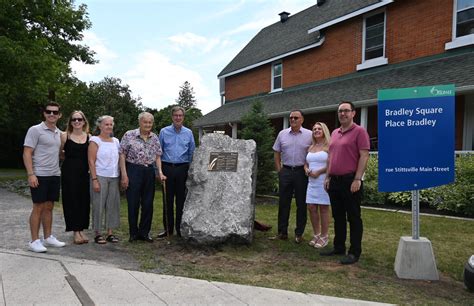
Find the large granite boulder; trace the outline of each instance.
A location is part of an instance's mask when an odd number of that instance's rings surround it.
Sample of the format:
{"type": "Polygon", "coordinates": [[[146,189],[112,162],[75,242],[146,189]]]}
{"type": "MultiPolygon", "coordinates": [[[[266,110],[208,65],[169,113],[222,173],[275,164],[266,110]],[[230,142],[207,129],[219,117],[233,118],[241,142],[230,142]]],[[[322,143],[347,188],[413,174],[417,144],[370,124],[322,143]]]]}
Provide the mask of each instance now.
{"type": "Polygon", "coordinates": [[[253,228],[255,213],[255,193],[257,166],[256,143],[252,140],[233,139],[225,135],[219,134],[205,134],[202,139],[200,146],[195,151],[188,175],[187,186],[188,191],[184,206],[181,228],[182,237],[193,243],[210,245],[230,241],[240,243],[251,243],[253,236],[253,228]]]}

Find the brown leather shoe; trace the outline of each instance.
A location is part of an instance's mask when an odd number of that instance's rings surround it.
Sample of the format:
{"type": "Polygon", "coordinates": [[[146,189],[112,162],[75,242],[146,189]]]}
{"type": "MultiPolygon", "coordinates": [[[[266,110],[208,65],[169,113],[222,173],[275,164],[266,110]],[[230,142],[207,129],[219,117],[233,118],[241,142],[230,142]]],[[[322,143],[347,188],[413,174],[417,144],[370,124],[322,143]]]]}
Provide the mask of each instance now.
{"type": "Polygon", "coordinates": [[[254,223],[254,229],[256,230],[265,232],[270,230],[272,227],[271,225],[267,225],[255,220],[254,223]]]}
{"type": "Polygon", "coordinates": [[[296,235],[295,238],[295,243],[299,244],[300,243],[304,241],[303,236],[301,235],[296,235]]]}
{"type": "Polygon", "coordinates": [[[275,236],[270,237],[267,239],[272,240],[288,240],[288,236],[289,235],[280,233],[275,236]]]}

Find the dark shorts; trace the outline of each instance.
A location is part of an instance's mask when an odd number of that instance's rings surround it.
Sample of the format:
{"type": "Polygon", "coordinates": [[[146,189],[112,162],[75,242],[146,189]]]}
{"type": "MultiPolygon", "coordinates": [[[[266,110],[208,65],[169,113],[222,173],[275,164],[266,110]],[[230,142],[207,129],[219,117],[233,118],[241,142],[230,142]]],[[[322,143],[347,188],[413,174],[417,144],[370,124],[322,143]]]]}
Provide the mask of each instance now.
{"type": "Polygon", "coordinates": [[[36,188],[30,188],[33,203],[41,203],[51,201],[58,201],[60,193],[60,176],[38,176],[37,178],[40,185],[36,188]]]}

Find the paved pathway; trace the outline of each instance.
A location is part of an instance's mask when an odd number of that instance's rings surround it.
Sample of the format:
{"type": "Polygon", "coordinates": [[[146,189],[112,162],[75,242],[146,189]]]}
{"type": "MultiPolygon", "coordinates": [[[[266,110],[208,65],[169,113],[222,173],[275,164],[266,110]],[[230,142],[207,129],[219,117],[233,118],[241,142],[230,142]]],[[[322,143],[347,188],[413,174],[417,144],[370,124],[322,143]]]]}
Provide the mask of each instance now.
{"type": "MultiPolygon", "coordinates": [[[[108,244],[99,248],[93,243],[79,246],[69,245],[60,249],[48,248],[48,253],[38,254],[27,251],[27,245],[29,234],[28,221],[31,205],[30,200],[0,188],[0,223],[2,227],[0,234],[0,295],[0,305],[31,305],[35,304],[60,305],[152,304],[159,305],[191,304],[248,305],[311,305],[340,304],[381,305],[377,303],[265,288],[192,279],[158,274],[137,272],[138,264],[135,260],[120,249],[120,245],[108,244]]],[[[61,240],[70,241],[70,234],[63,233],[64,227],[62,216],[55,211],[53,233],[61,240]]]]}

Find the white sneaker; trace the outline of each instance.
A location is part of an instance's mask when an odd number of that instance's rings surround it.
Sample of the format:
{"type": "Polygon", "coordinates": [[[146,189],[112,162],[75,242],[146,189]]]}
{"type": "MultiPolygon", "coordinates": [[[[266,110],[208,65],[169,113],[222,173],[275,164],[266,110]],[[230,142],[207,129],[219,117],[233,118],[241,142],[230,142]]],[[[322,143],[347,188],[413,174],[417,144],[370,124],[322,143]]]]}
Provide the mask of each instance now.
{"type": "Polygon", "coordinates": [[[55,237],[52,235],[49,236],[49,237],[43,240],[43,245],[45,246],[60,247],[64,247],[66,245],[65,243],[60,241],[55,237]]]}
{"type": "Polygon", "coordinates": [[[39,253],[46,252],[47,250],[47,248],[43,246],[40,239],[36,239],[35,241],[29,242],[29,250],[33,251],[34,252],[39,253]]]}

